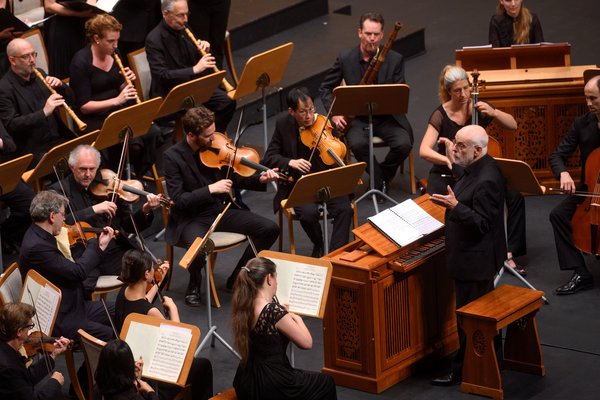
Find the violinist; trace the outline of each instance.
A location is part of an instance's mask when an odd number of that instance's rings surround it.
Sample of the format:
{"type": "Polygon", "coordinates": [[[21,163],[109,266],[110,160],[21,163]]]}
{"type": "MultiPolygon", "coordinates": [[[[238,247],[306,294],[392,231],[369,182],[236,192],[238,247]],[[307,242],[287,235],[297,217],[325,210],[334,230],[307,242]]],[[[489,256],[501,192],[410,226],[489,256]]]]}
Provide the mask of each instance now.
{"type": "MultiPolygon", "coordinates": [[[[99,275],[119,275],[122,256],[126,251],[138,245],[127,238],[127,233],[136,233],[130,217],[132,215],[139,232],[148,227],[152,222],[154,217],[152,210],[160,204],[160,196],[149,194],[146,201],[140,209],[134,213],[132,205],[124,201],[117,196],[114,200],[110,198],[101,198],[94,195],[94,188],[103,183],[99,173],[99,169],[101,157],[99,151],[88,145],[80,145],[70,153],[68,163],[72,173],[61,181],[62,187],[57,182],[51,187],[59,193],[63,188],[71,204],[75,217],[69,216],[67,223],[72,224],[80,221],[87,222],[92,228],[102,228],[109,225],[114,229],[125,233],[117,236],[108,246],[104,253],[102,261],[95,270],[90,273],[84,284],[86,294],[92,293],[99,275]]],[[[79,245],[72,249],[73,257],[78,258],[85,249],[85,245],[79,245]]]]}
{"type": "Polygon", "coordinates": [[[21,303],[9,303],[0,307],[0,399],[23,400],[62,399],[61,388],[64,383],[64,378],[61,372],[53,371],[56,357],[66,351],[70,341],[63,337],[56,340],[52,346],[53,349],[34,362],[26,368],[24,356],[18,351],[28,340],[30,330],[34,327],[33,318],[35,314],[35,308],[29,304],[21,303]],[[50,378],[42,384],[35,387],[41,381],[50,374],[50,378]]]}
{"type": "MultiPolygon", "coordinates": [[[[224,167],[220,169],[208,167],[201,162],[199,153],[210,148],[215,131],[214,114],[204,106],[188,109],[182,120],[185,135],[183,140],[165,151],[163,164],[168,192],[175,204],[171,209],[171,213],[166,230],[166,241],[173,245],[180,243],[188,248],[198,236],[204,236],[217,216],[224,208],[224,197],[234,188],[266,191],[266,184],[278,179],[277,171],[272,170],[246,177],[230,172],[224,167]]],[[[219,222],[218,230],[246,235],[253,241],[257,251],[269,249],[278,237],[279,229],[275,222],[250,211],[230,207],[219,222]]],[[[201,270],[205,264],[204,257],[197,257],[188,269],[190,276],[185,299],[187,305],[200,306],[201,270]]],[[[234,280],[242,266],[254,255],[252,248],[249,244],[227,281],[227,288],[232,288],[234,280]]]]}
{"type": "MultiPolygon", "coordinates": [[[[309,163],[309,160],[312,150],[302,143],[299,132],[303,128],[310,128],[315,122],[316,115],[313,100],[305,87],[292,88],[287,96],[288,113],[278,118],[275,130],[264,157],[264,162],[266,166],[283,170],[289,170],[297,178],[302,175],[325,170],[338,165],[327,166],[316,154],[309,163]]],[[[347,244],[349,240],[349,233],[353,214],[349,196],[341,196],[327,201],[327,207],[333,217],[333,225],[330,249],[333,250],[347,244]]],[[[319,212],[317,204],[309,204],[293,208],[299,219],[301,225],[313,244],[312,257],[321,257],[324,251],[323,236],[319,219],[319,212]]],[[[294,185],[279,185],[274,200],[274,209],[276,213],[279,209],[282,200],[287,198],[294,185]]]]}
{"type": "MultiPolygon", "coordinates": [[[[24,278],[30,269],[35,270],[59,288],[63,292],[53,333],[72,339],[76,338],[76,332],[80,328],[100,339],[106,341],[113,337],[113,332],[102,303],[85,300],[83,288],[83,283],[87,276],[100,264],[114,232],[112,228],[106,226],[97,239],[92,239],[88,242],[84,252],[74,262],[67,259],[59,249],[55,238],[63,227],[68,199],[54,191],[41,191],[34,198],[31,204],[30,212],[33,223],[26,232],[22,245],[18,263],[21,274],[24,278]]],[[[114,313],[114,304],[110,302],[106,304],[110,313],[114,313]]]]}
{"type": "MultiPolygon", "coordinates": [[[[589,112],[575,120],[570,130],[563,138],[557,148],[551,155],[549,159],[551,168],[556,178],[560,180],[560,189],[567,194],[572,194],[576,191],[592,191],[596,188],[586,186],[586,181],[590,179],[596,180],[596,177],[586,177],[586,161],[598,162],[594,159],[589,159],[590,153],[600,147],[600,76],[595,76],[585,84],[584,93],[589,112]],[[567,169],[566,162],[576,150],[579,150],[582,170],[581,175],[581,181],[577,186],[567,169]]],[[[556,289],[556,295],[570,295],[593,287],[593,277],[587,267],[582,252],[574,245],[573,231],[579,227],[570,224],[579,204],[583,203],[585,197],[568,196],[550,212],[550,219],[553,229],[560,270],[574,270],[572,275],[568,282],[556,289]]]]}
{"type": "MultiPolygon", "coordinates": [[[[370,12],[363,14],[360,18],[358,30],[359,46],[344,50],[339,55],[320,86],[319,93],[326,109],[329,109],[333,101],[333,90],[344,80],[346,85],[355,85],[359,84],[372,59],[380,47],[384,34],[384,18],[378,13],[370,12]]],[[[408,156],[412,147],[413,138],[411,125],[405,115],[384,115],[374,117],[373,122],[374,135],[380,137],[390,149],[384,160],[380,162],[373,160],[375,177],[369,178],[375,180],[375,188],[387,194],[390,182],[394,177],[398,168],[408,156]]],[[[347,142],[357,160],[370,164],[369,149],[368,117],[356,117],[348,127],[348,119],[341,115],[334,115],[332,119],[335,129],[342,131],[348,129],[347,142]]],[[[374,84],[404,84],[404,58],[398,53],[390,49],[380,68],[378,75],[375,79],[374,84]]]]}
{"type": "MultiPolygon", "coordinates": [[[[173,321],[180,322],[177,306],[171,298],[166,296],[160,296],[165,315],[156,307],[152,304],[158,289],[156,284],[147,292],[147,285],[154,282],[154,276],[157,268],[166,272],[165,263],[158,266],[148,253],[135,249],[125,252],[120,278],[126,285],[118,293],[115,304],[115,321],[116,329],[120,331],[126,317],[133,312],[160,318],[168,318],[173,321]]],[[[213,396],[212,366],[209,360],[202,358],[194,358],[187,382],[192,385],[192,400],[198,400],[208,399],[213,396]]],[[[158,392],[160,398],[172,398],[178,389],[174,385],[160,384],[158,392]]]]}

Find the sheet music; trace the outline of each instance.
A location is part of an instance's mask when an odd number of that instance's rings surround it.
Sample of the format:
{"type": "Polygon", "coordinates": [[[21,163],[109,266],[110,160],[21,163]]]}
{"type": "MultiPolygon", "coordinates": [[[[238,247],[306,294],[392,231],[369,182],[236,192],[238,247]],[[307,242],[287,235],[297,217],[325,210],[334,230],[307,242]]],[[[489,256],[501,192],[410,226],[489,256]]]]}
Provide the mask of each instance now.
{"type": "Polygon", "coordinates": [[[39,330],[45,334],[51,335],[50,329],[51,329],[53,318],[57,311],[58,303],[60,296],[58,292],[48,285],[41,288],[35,301],[36,313],[37,317],[33,318],[35,325],[33,329],[35,330],[39,330]],[[41,326],[37,326],[38,319],[41,326]]]}
{"type": "Polygon", "coordinates": [[[443,227],[444,225],[429,214],[422,208],[412,200],[409,199],[391,208],[392,211],[414,227],[423,235],[426,235],[443,227]]]}
{"type": "Polygon", "coordinates": [[[135,360],[137,361],[141,355],[144,362],[144,365],[142,373],[143,377],[147,375],[149,367],[149,361],[151,358],[158,339],[155,326],[143,324],[135,321],[131,321],[127,334],[124,340],[127,342],[131,349],[135,360]]]}
{"type": "Polygon", "coordinates": [[[112,12],[114,7],[119,0],[98,0],[96,3],[96,7],[108,13],[112,12]]]}
{"type": "Polygon", "coordinates": [[[324,287],[327,275],[327,269],[325,268],[306,265],[301,265],[296,266],[293,276],[289,301],[289,310],[293,312],[300,312],[304,314],[308,314],[315,315],[319,313],[324,287]]]}
{"type": "Polygon", "coordinates": [[[162,325],[159,330],[158,338],[153,356],[150,360],[148,371],[148,376],[172,382],[177,382],[180,373],[193,335],[189,329],[174,327],[167,325],[162,325]]]}

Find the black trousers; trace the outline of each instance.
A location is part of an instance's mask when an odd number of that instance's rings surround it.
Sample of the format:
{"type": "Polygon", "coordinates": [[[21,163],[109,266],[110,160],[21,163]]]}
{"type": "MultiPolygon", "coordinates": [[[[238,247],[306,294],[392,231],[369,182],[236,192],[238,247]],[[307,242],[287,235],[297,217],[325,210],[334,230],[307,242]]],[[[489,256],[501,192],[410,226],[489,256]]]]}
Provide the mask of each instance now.
{"type": "Polygon", "coordinates": [[[197,39],[208,41],[211,46],[210,52],[215,57],[218,69],[222,69],[225,43],[225,34],[227,27],[229,13],[231,4],[231,0],[188,0],[190,13],[189,24],[197,39]]]}
{"type": "MultiPolygon", "coordinates": [[[[328,212],[333,218],[333,222],[330,245],[329,251],[334,250],[348,243],[350,227],[352,222],[353,212],[348,195],[331,199],[326,203],[328,212]]],[[[295,207],[294,211],[298,217],[301,225],[309,238],[314,245],[322,245],[323,241],[323,237],[319,215],[319,206],[316,204],[308,204],[299,207],[295,207]]]]}
{"type": "Polygon", "coordinates": [[[558,256],[559,266],[561,270],[573,270],[584,278],[592,279],[592,276],[587,267],[581,251],[575,247],[572,232],[571,220],[577,208],[585,199],[584,197],[572,196],[567,196],[564,200],[555,207],[551,212],[549,218],[554,232],[555,244],[558,256]]]}
{"type": "Polygon", "coordinates": [[[9,208],[10,212],[8,218],[3,222],[1,227],[2,231],[2,240],[7,241],[21,242],[26,231],[31,223],[31,218],[29,212],[29,208],[32,200],[35,194],[31,188],[21,181],[19,181],[14,190],[8,193],[0,195],[0,202],[9,208]]]}
{"type": "MultiPolygon", "coordinates": [[[[375,122],[373,127],[374,135],[381,138],[390,149],[383,161],[379,162],[375,159],[373,164],[375,177],[369,179],[375,179],[375,187],[380,188],[384,180],[389,181],[393,179],[396,173],[398,168],[408,156],[412,147],[410,136],[408,132],[402,128],[398,122],[391,116],[385,116],[375,122]]],[[[367,163],[367,172],[370,172],[369,145],[369,134],[368,123],[362,119],[354,119],[346,137],[349,146],[356,159],[359,161],[367,163]]]]}

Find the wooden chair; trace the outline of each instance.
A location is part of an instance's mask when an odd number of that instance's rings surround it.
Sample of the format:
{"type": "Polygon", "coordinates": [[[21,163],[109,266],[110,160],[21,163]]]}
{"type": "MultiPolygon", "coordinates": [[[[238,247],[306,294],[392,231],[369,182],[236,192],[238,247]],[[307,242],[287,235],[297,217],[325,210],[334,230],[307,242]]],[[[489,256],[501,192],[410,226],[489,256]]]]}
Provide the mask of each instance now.
{"type": "Polygon", "coordinates": [[[0,306],[9,303],[15,303],[20,301],[20,299],[22,288],[22,283],[21,274],[17,263],[15,262],[4,272],[0,278],[0,306]]]}
{"type": "MultiPolygon", "coordinates": [[[[411,188],[411,194],[416,194],[416,180],[414,171],[414,160],[413,149],[411,149],[409,155],[408,159],[409,165],[410,180],[411,188]]],[[[374,135],[373,140],[373,147],[376,148],[384,147],[388,147],[382,139],[374,135]]],[[[404,174],[404,162],[400,167],[400,172],[404,174]]]]}
{"type": "Polygon", "coordinates": [[[236,71],[233,59],[230,34],[229,31],[226,31],[225,38],[225,56],[229,71],[233,79],[233,84],[237,87],[239,83],[239,79],[236,71]]]}
{"type": "MultiPolygon", "coordinates": [[[[278,215],[278,220],[280,232],[279,239],[279,251],[281,252],[283,249],[283,217],[285,216],[287,222],[288,230],[288,235],[290,247],[290,254],[296,254],[295,241],[294,235],[293,222],[299,220],[298,216],[295,213],[293,208],[285,208],[284,205],[286,200],[282,200],[278,215]]],[[[358,219],[356,203],[352,200],[351,204],[353,211],[353,224],[354,228],[358,228],[358,219]]],[[[319,219],[322,221],[323,217],[323,213],[321,211],[319,219]]],[[[328,214],[328,219],[332,219],[332,215],[328,214]]]]}
{"type": "Polygon", "coordinates": [[[218,394],[210,398],[209,400],[236,400],[237,398],[236,394],[235,389],[231,388],[223,392],[218,394]]]}
{"type": "Polygon", "coordinates": [[[145,47],[128,54],[129,64],[137,79],[133,81],[139,96],[142,101],[149,99],[149,92],[151,84],[151,74],[149,64],[147,60],[145,47]]]}
{"type": "MultiPolygon", "coordinates": [[[[77,330],[82,350],[84,354],[87,371],[89,395],[88,399],[93,399],[93,387],[95,383],[94,377],[99,358],[100,353],[106,344],[106,342],[100,340],[89,334],[82,329],[77,330]]],[[[76,373],[75,376],[75,382],[73,382],[73,376],[71,376],[73,387],[76,393],[81,400],[85,400],[84,394],[76,373]]]]}
{"type": "Polygon", "coordinates": [[[33,48],[38,54],[36,61],[36,66],[43,70],[47,73],[49,63],[47,54],[42,33],[39,28],[34,28],[24,33],[20,38],[27,40],[31,44],[33,48]]]}
{"type": "Polygon", "coordinates": [[[44,16],[44,11],[43,0],[10,0],[11,9],[14,15],[22,21],[26,21],[33,22],[40,21],[44,16]]]}
{"type": "MultiPolygon", "coordinates": [[[[213,251],[208,258],[207,275],[210,282],[211,290],[214,301],[214,305],[219,309],[221,306],[216,289],[213,272],[216,265],[216,260],[218,253],[225,251],[238,246],[245,242],[247,239],[246,235],[236,233],[216,231],[211,236],[215,246],[213,251]]],[[[159,176],[155,165],[153,165],[152,170],[158,193],[167,196],[165,176],[159,176]]],[[[166,260],[172,265],[166,278],[165,289],[168,289],[173,271],[174,267],[173,260],[173,246],[166,242],[166,260]]],[[[162,212],[165,229],[168,223],[169,213],[163,206],[162,212]]],[[[175,247],[185,248],[184,244],[176,244],[175,247]]]]}

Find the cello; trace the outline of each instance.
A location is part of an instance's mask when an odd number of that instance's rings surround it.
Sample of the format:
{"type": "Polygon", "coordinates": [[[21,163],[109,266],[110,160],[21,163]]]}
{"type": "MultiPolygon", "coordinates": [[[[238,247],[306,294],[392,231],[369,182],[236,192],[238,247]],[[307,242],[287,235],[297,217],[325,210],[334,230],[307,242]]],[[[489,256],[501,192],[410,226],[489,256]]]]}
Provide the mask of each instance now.
{"type": "Polygon", "coordinates": [[[583,196],[585,199],[577,208],[571,220],[572,228],[573,240],[575,247],[585,253],[597,255],[596,256],[600,255],[600,148],[597,148],[588,155],[585,165],[585,182],[588,192],[577,192],[573,195],[583,196]]]}

